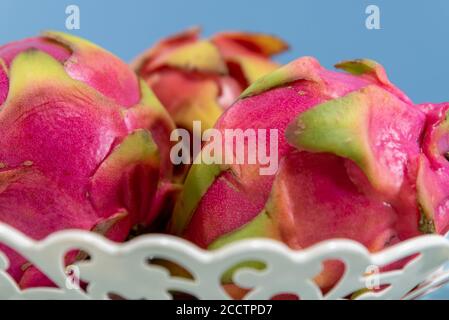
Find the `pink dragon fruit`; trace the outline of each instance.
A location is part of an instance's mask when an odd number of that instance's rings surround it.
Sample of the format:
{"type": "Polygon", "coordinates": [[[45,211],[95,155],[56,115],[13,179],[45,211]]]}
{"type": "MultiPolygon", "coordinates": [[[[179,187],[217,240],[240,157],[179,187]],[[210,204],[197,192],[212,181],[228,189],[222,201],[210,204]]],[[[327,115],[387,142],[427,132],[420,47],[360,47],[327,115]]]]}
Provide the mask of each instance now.
{"type": "Polygon", "coordinates": [[[419,161],[418,177],[416,183],[416,187],[418,195],[418,202],[422,213],[421,222],[423,228],[430,232],[436,232],[442,234],[447,233],[447,225],[441,222],[448,220],[449,200],[449,141],[449,103],[441,104],[430,104],[418,106],[427,114],[427,123],[425,133],[423,137],[422,150],[419,161]]]}
{"type": "Polygon", "coordinates": [[[163,40],[136,60],[133,65],[137,73],[144,78],[167,109],[178,127],[187,129],[192,132],[192,123],[196,120],[201,121],[203,130],[212,128],[224,110],[234,102],[247,86],[262,76],[277,69],[279,65],[271,61],[270,57],[285,50],[289,47],[281,40],[275,37],[263,34],[235,32],[220,33],[207,40],[199,39],[200,29],[194,28],[163,40]]]}
{"type": "MultiPolygon", "coordinates": [[[[165,195],[164,183],[170,179],[172,167],[169,157],[169,137],[174,125],[168,114],[144,82],[140,80],[126,64],[110,53],[83,39],[57,32],[47,32],[40,37],[23,40],[0,47],[0,117],[2,122],[0,145],[0,221],[8,224],[35,239],[41,239],[54,232],[65,229],[75,229],[91,230],[102,234],[115,241],[125,241],[133,226],[152,223],[165,195]]],[[[2,247],[11,260],[9,272],[23,288],[51,284],[37,269],[10,249],[2,247]]]]}
{"type": "MultiPolygon", "coordinates": [[[[417,107],[389,81],[383,68],[376,62],[369,60],[348,61],[336,65],[349,73],[341,73],[326,70],[313,58],[306,57],[297,60],[261,79],[245,91],[238,102],[228,109],[217,123],[216,128],[225,135],[225,129],[277,129],[279,133],[278,154],[281,165],[274,176],[259,175],[262,163],[224,165],[203,163],[194,165],[191,169],[172,218],[171,230],[204,248],[214,249],[243,238],[266,237],[281,240],[294,249],[305,248],[329,238],[348,238],[358,241],[374,252],[403,240],[428,232],[446,233],[449,224],[444,193],[445,174],[427,166],[435,163],[447,167],[444,157],[447,148],[442,142],[446,136],[446,122],[436,125],[434,131],[426,136],[429,155],[424,159],[420,152],[422,135],[425,127],[427,110],[417,107]],[[435,180],[428,170],[441,177],[435,180]],[[429,197],[429,193],[438,194],[438,198],[429,197]]],[[[343,273],[343,264],[330,260],[316,280],[323,290],[331,288],[343,273]]]]}

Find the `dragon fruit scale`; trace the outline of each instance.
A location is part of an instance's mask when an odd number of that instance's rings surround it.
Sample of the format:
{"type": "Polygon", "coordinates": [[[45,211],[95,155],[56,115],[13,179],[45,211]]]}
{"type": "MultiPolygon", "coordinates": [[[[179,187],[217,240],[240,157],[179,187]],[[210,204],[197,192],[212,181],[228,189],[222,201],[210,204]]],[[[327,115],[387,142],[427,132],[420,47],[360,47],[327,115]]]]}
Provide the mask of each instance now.
{"type": "Polygon", "coordinates": [[[444,235],[447,231],[447,224],[440,222],[448,220],[449,196],[449,119],[449,103],[443,103],[441,104],[427,104],[418,106],[427,114],[427,123],[425,132],[422,139],[422,153],[419,159],[419,163],[418,176],[416,186],[418,197],[418,201],[422,215],[421,220],[422,227],[429,232],[436,232],[444,235]]]}
{"type": "MultiPolygon", "coordinates": [[[[441,109],[447,110],[448,106],[422,107],[413,105],[409,98],[389,81],[382,66],[371,60],[346,61],[335,66],[344,72],[325,70],[315,58],[303,57],[260,79],[246,90],[237,102],[224,113],[215,126],[218,131],[255,128],[275,129],[279,131],[278,151],[279,167],[275,175],[259,175],[261,164],[233,164],[227,165],[198,163],[191,167],[171,221],[171,231],[205,248],[215,249],[240,239],[260,237],[277,239],[296,249],[306,248],[321,241],[333,238],[348,238],[360,242],[373,252],[423,233],[448,231],[449,221],[445,190],[447,170],[447,122],[441,109]],[[426,130],[432,114],[434,118],[433,131],[426,130]],[[445,167],[442,173],[436,166],[445,167]],[[421,152],[423,144],[428,151],[421,152]],[[438,194],[436,198],[428,194],[438,194]]],[[[339,261],[329,261],[315,280],[324,291],[330,289],[341,276],[345,266],[339,261]]]]}
{"type": "Polygon", "coordinates": [[[167,109],[176,123],[177,127],[186,129],[192,132],[192,121],[201,121],[202,129],[206,130],[213,127],[224,110],[229,107],[248,86],[262,76],[280,67],[269,58],[284,51],[288,48],[286,43],[276,37],[264,34],[235,32],[220,33],[207,40],[199,39],[200,29],[193,28],[163,40],[145,53],[134,62],[133,66],[138,74],[144,78],[167,109]]]}
{"type": "MultiPolygon", "coordinates": [[[[152,223],[158,213],[156,209],[164,200],[166,189],[163,184],[171,179],[172,167],[169,157],[169,137],[174,125],[169,115],[148,87],[126,64],[110,53],[83,39],[58,32],[46,32],[42,36],[8,44],[0,48],[0,120],[1,124],[0,153],[0,221],[8,224],[35,239],[41,239],[56,231],[66,229],[79,229],[90,230],[100,233],[115,241],[124,241],[135,225],[152,223]]],[[[27,261],[8,248],[1,246],[2,250],[8,255],[11,261],[9,272],[22,287],[31,287],[52,284],[49,280],[27,261]]]]}

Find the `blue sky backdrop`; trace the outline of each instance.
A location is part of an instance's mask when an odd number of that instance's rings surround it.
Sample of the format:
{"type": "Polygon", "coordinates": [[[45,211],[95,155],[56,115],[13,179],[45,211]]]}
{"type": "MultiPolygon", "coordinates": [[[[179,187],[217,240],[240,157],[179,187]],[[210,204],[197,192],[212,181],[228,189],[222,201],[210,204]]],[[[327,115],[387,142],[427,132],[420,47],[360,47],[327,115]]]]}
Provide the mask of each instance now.
{"type": "MultiPolygon", "coordinates": [[[[377,60],[385,66],[392,81],[400,87],[416,102],[436,102],[449,101],[449,0],[408,1],[404,0],[309,0],[221,0],[128,0],[124,1],[98,0],[42,0],[38,1],[22,0],[0,0],[0,44],[35,35],[46,29],[65,30],[65,8],[72,4],[79,5],[81,12],[81,29],[72,33],[88,38],[128,61],[159,39],[188,27],[198,25],[203,27],[205,35],[224,30],[238,30],[259,31],[279,35],[291,44],[291,51],[279,57],[279,61],[285,63],[301,56],[310,55],[317,57],[323,65],[330,68],[340,60],[366,57],[377,60]],[[381,15],[381,30],[368,30],[365,26],[365,8],[371,4],[379,6],[381,15]]],[[[432,297],[449,299],[449,290],[443,290],[432,297]]]]}
{"type": "Polygon", "coordinates": [[[377,60],[385,66],[391,79],[404,90],[417,102],[433,101],[438,102],[449,100],[448,80],[449,68],[449,26],[449,0],[410,1],[404,0],[342,0],[338,1],[328,0],[228,0],[224,1],[214,0],[128,0],[124,1],[94,0],[42,0],[38,1],[20,0],[0,0],[0,44],[36,34],[45,29],[65,30],[65,8],[72,3],[81,8],[81,29],[73,33],[89,38],[128,61],[162,37],[194,25],[202,26],[206,35],[229,29],[269,32],[281,36],[291,44],[291,51],[279,57],[279,61],[286,62],[303,55],[315,55],[326,67],[332,67],[338,60],[367,57],[377,60]],[[381,30],[369,30],[365,28],[365,9],[370,3],[381,7],[381,30]]]}

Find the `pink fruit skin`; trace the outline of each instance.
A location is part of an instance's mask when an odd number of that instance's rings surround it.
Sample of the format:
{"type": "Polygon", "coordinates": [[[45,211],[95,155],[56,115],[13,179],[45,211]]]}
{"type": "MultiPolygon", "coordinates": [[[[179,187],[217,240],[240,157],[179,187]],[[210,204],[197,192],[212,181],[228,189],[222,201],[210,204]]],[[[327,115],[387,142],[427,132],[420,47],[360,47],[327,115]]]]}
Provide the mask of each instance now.
{"type": "MultiPolygon", "coordinates": [[[[310,62],[317,68],[321,76],[328,81],[328,92],[323,92],[319,84],[301,80],[282,88],[274,89],[256,96],[238,101],[234,106],[225,113],[216,125],[216,129],[237,128],[245,130],[250,128],[279,129],[279,160],[297,150],[287,142],[284,134],[287,126],[298,114],[334,97],[340,97],[371,84],[369,80],[351,75],[329,71],[319,66],[315,60],[311,59],[310,62]]],[[[205,248],[218,237],[244,225],[262,210],[268,198],[275,176],[259,176],[255,174],[256,170],[250,170],[251,176],[240,179],[242,190],[236,191],[233,183],[233,174],[225,173],[208,189],[207,196],[203,197],[185,233],[186,237],[205,248]]],[[[243,175],[245,170],[241,170],[243,175]]]]}
{"type": "Polygon", "coordinates": [[[220,33],[209,39],[201,39],[199,28],[193,28],[164,39],[150,49],[134,62],[133,66],[138,74],[145,79],[172,116],[177,126],[183,128],[191,130],[193,120],[202,120],[203,129],[211,128],[223,111],[231,105],[248,85],[252,83],[254,79],[276,69],[278,65],[271,60],[271,56],[282,52],[289,47],[281,40],[269,35],[253,33],[236,32],[220,33]],[[173,55],[182,52],[184,62],[174,61],[173,55]],[[182,51],[190,47],[190,51],[182,51]],[[204,63],[208,61],[215,61],[210,63],[204,63]]]}
{"type": "MultiPolygon", "coordinates": [[[[264,207],[269,195],[275,176],[259,176],[254,168],[250,169],[238,170],[242,176],[239,180],[241,190],[235,190],[235,179],[232,173],[225,172],[214,182],[200,202],[184,234],[190,240],[202,247],[206,247],[221,235],[228,233],[244,225],[256,216],[264,207]],[[248,176],[244,175],[248,172],[248,176]]],[[[275,89],[264,94],[239,101],[223,115],[215,127],[221,130],[228,128],[241,129],[245,130],[254,128],[263,129],[279,129],[279,160],[295,149],[287,143],[283,133],[288,125],[298,113],[324,101],[317,85],[301,81],[288,88],[275,89]],[[309,94],[303,95],[295,94],[301,90],[309,94]],[[277,107],[282,103],[282,107],[277,107]]]]}
{"type": "MultiPolygon", "coordinates": [[[[149,224],[158,214],[151,211],[152,204],[163,195],[157,192],[158,184],[170,176],[168,134],[173,128],[173,124],[168,117],[155,113],[142,101],[143,93],[138,78],[126,64],[110,53],[84,40],[59,33],[48,33],[41,37],[28,39],[0,47],[0,61],[4,67],[0,69],[0,120],[2,124],[0,146],[0,221],[8,224],[37,240],[42,239],[54,232],[67,229],[91,230],[102,234],[115,241],[124,241],[135,224],[149,224]],[[129,146],[155,153],[149,154],[134,152],[129,146]],[[41,75],[39,67],[44,63],[51,71],[43,70],[41,75]],[[155,142],[154,151],[150,151],[153,138],[155,142]]],[[[11,260],[9,272],[23,288],[52,285],[52,281],[42,274],[23,257],[2,246],[11,260]]],[[[73,262],[75,255],[70,253],[67,262],[73,262]]]]}
{"type": "MultiPolygon", "coordinates": [[[[222,172],[204,192],[192,212],[184,212],[182,195],[172,221],[172,231],[206,249],[217,240],[243,228],[259,215],[271,200],[272,211],[268,214],[281,240],[294,248],[304,248],[330,238],[348,238],[361,242],[371,251],[377,251],[403,240],[420,234],[419,221],[420,214],[416,199],[416,183],[420,148],[419,141],[425,125],[425,113],[421,111],[398,89],[389,82],[383,69],[378,65],[370,71],[355,75],[325,70],[315,59],[306,57],[299,59],[283,68],[275,77],[263,79],[258,83],[265,88],[253,94],[246,95],[224,113],[216,125],[218,130],[262,128],[279,130],[279,150],[280,168],[275,176],[259,176],[259,165],[232,165],[230,170],[222,172]],[[363,172],[353,161],[338,155],[300,150],[289,141],[286,135],[287,128],[298,116],[320,104],[353,94],[365,95],[372,105],[387,103],[385,109],[369,108],[373,120],[368,122],[368,139],[371,143],[372,152],[389,178],[377,187],[372,185],[363,172]],[[287,81],[270,86],[270,82],[282,75],[287,81]],[[289,74],[296,74],[296,79],[288,78],[289,74]]],[[[323,273],[315,279],[324,290],[331,287],[342,274],[343,269],[340,263],[328,262],[323,273]]]]}
{"type": "Polygon", "coordinates": [[[417,187],[421,205],[421,209],[428,219],[432,219],[434,223],[433,227],[437,233],[444,234],[448,232],[449,228],[446,222],[449,218],[449,133],[448,117],[449,107],[449,103],[442,103],[438,104],[423,104],[418,106],[427,114],[427,120],[425,133],[422,139],[422,153],[420,157],[417,187]]]}
{"type": "Polygon", "coordinates": [[[9,83],[7,75],[5,70],[4,70],[2,66],[0,66],[0,105],[3,104],[6,99],[9,88],[9,83]]]}

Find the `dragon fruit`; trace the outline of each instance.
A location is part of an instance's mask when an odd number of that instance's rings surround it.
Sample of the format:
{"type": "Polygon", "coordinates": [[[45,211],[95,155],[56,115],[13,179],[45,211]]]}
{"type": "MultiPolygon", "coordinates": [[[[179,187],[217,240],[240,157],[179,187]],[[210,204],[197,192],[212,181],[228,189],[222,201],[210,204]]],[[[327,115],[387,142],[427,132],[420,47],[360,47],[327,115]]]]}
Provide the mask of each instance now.
{"type": "Polygon", "coordinates": [[[427,123],[422,145],[422,153],[419,159],[419,166],[416,187],[418,195],[418,201],[422,215],[421,216],[421,224],[424,229],[429,232],[436,232],[440,234],[444,234],[448,231],[445,222],[448,218],[449,202],[449,129],[449,103],[443,103],[441,104],[428,104],[419,106],[427,115],[427,123]]]}
{"type": "Polygon", "coordinates": [[[275,37],[263,34],[234,32],[220,33],[207,40],[199,39],[200,29],[194,28],[163,40],[136,60],[133,65],[137,73],[144,78],[167,109],[178,127],[186,129],[192,132],[192,121],[201,121],[203,131],[212,128],[224,110],[232,104],[249,84],[253,83],[260,77],[277,69],[278,65],[269,58],[287,49],[287,45],[281,40],[275,37]]]}
{"type": "MultiPolygon", "coordinates": [[[[148,87],[126,64],[110,53],[83,39],[59,32],[46,32],[42,36],[8,44],[0,48],[0,117],[2,122],[0,145],[0,221],[8,224],[35,239],[41,239],[54,232],[65,229],[80,229],[98,232],[115,241],[124,241],[133,227],[141,224],[148,225],[156,218],[158,206],[162,203],[167,189],[164,184],[171,179],[172,167],[169,157],[169,135],[175,126],[166,111],[148,87]]],[[[50,281],[26,260],[2,245],[1,249],[9,256],[11,262],[9,272],[22,287],[51,285],[50,281]]],[[[75,252],[68,255],[73,261],[75,252]]]]}
{"type": "MultiPolygon", "coordinates": [[[[199,163],[192,166],[172,218],[170,230],[204,248],[215,249],[240,239],[259,237],[277,239],[296,249],[306,248],[321,241],[333,238],[348,238],[362,243],[373,253],[406,239],[428,232],[446,233],[449,225],[446,196],[443,191],[446,187],[448,170],[440,171],[440,167],[447,168],[447,123],[441,109],[447,110],[448,105],[437,107],[416,107],[408,97],[390,82],[382,66],[372,60],[359,60],[342,62],[335,67],[347,72],[326,71],[315,58],[307,57],[297,60],[260,79],[243,93],[240,99],[224,113],[215,126],[224,136],[226,129],[275,129],[279,130],[278,153],[280,164],[275,175],[260,175],[261,163],[227,165],[199,163]],[[433,131],[426,130],[430,113],[435,117],[433,131]],[[423,135],[426,152],[422,155],[421,150],[423,135]]],[[[341,276],[344,266],[339,261],[329,261],[315,280],[324,291],[330,289],[341,276]]]]}

